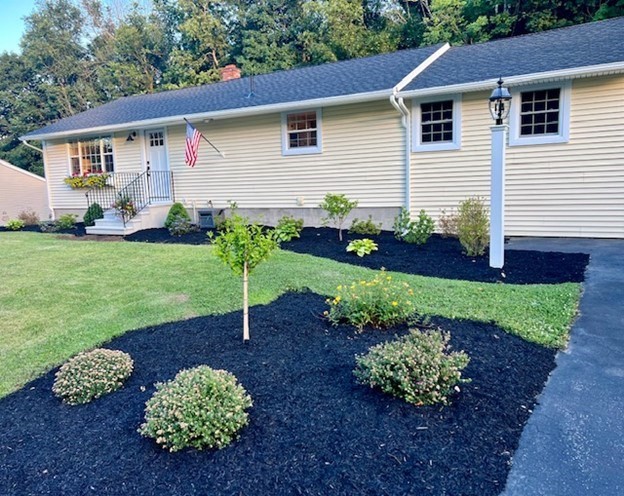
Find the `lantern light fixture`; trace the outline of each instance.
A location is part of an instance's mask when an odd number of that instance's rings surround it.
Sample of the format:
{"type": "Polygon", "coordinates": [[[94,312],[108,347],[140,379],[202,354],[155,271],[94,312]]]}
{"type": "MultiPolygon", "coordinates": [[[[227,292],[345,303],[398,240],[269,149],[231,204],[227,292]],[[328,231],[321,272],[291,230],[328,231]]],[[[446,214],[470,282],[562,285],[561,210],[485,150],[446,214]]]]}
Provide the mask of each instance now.
{"type": "Polygon", "coordinates": [[[497,81],[498,87],[493,90],[491,95],[489,98],[489,107],[492,118],[495,120],[496,125],[502,125],[504,120],[508,117],[510,108],[509,102],[511,101],[512,97],[508,89],[504,87],[502,77],[497,81]]]}

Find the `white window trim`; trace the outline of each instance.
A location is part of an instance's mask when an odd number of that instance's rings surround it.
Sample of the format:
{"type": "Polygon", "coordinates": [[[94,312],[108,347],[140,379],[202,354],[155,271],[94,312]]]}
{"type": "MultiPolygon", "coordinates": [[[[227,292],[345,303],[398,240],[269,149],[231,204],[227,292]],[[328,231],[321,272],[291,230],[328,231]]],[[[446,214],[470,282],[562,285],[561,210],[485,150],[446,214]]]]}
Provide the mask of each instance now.
{"type": "Polygon", "coordinates": [[[512,98],[510,111],[509,122],[510,129],[509,136],[509,146],[537,145],[541,144],[562,143],[567,143],[569,140],[570,116],[571,92],[571,81],[525,86],[511,89],[512,98]],[[546,89],[555,89],[560,88],[559,133],[539,136],[520,136],[520,114],[521,92],[536,91],[546,89]]]}
{"type": "MultiPolygon", "coordinates": [[[[100,155],[103,156],[104,154],[102,150],[102,144],[101,140],[109,138],[111,141],[112,153],[110,154],[113,158],[113,173],[117,164],[117,159],[114,134],[106,135],[94,137],[84,137],[66,141],[67,163],[69,176],[73,176],[72,158],[77,157],[71,154],[71,143],[74,142],[83,143],[88,141],[99,140],[100,155]]],[[[78,154],[80,169],[80,175],[84,175],[83,168],[83,159],[82,148],[79,144],[79,156],[78,154]]],[[[104,172],[102,173],[111,174],[111,172],[104,172]]]]}
{"type": "Polygon", "coordinates": [[[442,151],[449,150],[457,150],[461,149],[461,106],[462,98],[461,94],[440,96],[412,100],[412,117],[413,121],[412,130],[412,152],[442,151]],[[438,102],[448,100],[453,100],[453,127],[452,125],[453,138],[453,142],[433,143],[421,143],[421,104],[438,102]]]}
{"type": "Polygon", "coordinates": [[[282,145],[282,155],[287,156],[297,155],[318,154],[322,153],[322,112],[320,108],[314,109],[304,109],[295,111],[285,112],[281,113],[282,145]],[[317,132],[317,145],[313,147],[306,147],[290,148],[289,144],[287,124],[287,119],[288,115],[304,113],[307,112],[316,112],[317,132]]]}

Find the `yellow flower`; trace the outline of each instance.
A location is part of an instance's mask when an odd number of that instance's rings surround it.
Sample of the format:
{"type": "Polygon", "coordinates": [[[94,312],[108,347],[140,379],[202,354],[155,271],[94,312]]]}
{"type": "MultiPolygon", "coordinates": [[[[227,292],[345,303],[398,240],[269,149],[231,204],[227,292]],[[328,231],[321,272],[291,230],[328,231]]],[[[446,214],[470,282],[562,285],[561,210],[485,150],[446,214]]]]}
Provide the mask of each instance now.
{"type": "Polygon", "coordinates": [[[391,302],[392,306],[398,306],[398,302],[397,301],[393,301],[391,302]]]}
{"type": "Polygon", "coordinates": [[[340,286],[337,286],[337,290],[340,291],[342,290],[342,285],[338,285],[340,286]]]}
{"type": "Polygon", "coordinates": [[[413,295],[414,293],[412,289],[409,289],[408,292],[409,295],[413,295]]]}

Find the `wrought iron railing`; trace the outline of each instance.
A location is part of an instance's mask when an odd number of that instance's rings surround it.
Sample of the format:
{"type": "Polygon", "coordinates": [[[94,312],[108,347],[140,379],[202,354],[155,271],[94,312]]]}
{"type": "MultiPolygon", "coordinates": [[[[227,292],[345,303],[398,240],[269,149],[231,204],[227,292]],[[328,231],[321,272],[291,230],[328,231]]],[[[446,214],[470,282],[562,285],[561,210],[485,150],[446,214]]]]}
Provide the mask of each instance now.
{"type": "Polygon", "coordinates": [[[92,188],[86,192],[87,207],[97,203],[105,210],[114,209],[124,225],[151,203],[161,201],[174,201],[174,189],[173,176],[170,171],[152,171],[148,168],[144,173],[114,173],[109,176],[106,187],[100,188],[92,188]]]}

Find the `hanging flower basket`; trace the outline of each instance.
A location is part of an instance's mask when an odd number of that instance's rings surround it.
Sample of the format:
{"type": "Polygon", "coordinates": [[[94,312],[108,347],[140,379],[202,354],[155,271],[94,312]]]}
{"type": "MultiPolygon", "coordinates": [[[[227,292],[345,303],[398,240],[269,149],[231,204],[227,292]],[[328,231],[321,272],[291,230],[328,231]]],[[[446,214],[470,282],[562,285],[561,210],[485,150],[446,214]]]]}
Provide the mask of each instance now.
{"type": "Polygon", "coordinates": [[[102,188],[107,186],[107,180],[110,174],[104,173],[99,174],[97,173],[90,173],[92,174],[77,175],[73,175],[65,178],[64,182],[72,188],[75,189],[98,188],[102,188]]]}

